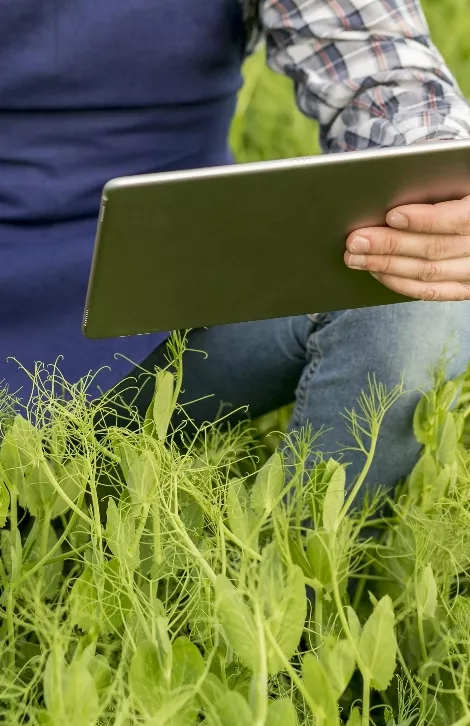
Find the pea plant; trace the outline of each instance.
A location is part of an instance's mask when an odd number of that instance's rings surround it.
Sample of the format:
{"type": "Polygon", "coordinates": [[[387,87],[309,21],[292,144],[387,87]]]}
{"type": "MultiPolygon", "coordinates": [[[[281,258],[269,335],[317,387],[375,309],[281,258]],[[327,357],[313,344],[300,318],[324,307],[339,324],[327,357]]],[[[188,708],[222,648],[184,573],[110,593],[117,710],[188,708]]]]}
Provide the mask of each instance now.
{"type": "Polygon", "coordinates": [[[357,480],[349,481],[346,449],[342,458],[325,458],[317,451],[318,435],[307,429],[285,437],[277,449],[264,457],[252,427],[226,420],[196,428],[187,412],[181,425],[172,427],[182,381],[183,338],[173,337],[171,366],[155,372],[155,394],[143,422],[130,406],[127,425],[110,425],[116,401],[111,394],[93,402],[89,397],[90,378],[70,387],[54,367],[34,371],[35,393],[24,407],[6,394],[1,398],[0,495],[0,723],[51,726],[314,726],[431,726],[464,726],[470,723],[470,459],[465,441],[470,398],[469,375],[447,383],[439,373],[434,389],[421,395],[413,420],[414,433],[422,448],[418,463],[391,498],[383,491],[364,496],[383,418],[404,392],[401,386],[389,392],[373,379],[353,410],[345,413],[354,444],[364,455],[364,466],[357,480]]]}

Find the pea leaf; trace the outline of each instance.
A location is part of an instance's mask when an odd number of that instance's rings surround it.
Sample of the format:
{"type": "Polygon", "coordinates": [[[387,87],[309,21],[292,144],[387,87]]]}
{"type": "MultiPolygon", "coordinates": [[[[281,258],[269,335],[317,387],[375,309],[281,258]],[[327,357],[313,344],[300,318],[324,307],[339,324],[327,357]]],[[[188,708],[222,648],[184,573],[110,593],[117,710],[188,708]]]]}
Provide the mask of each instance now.
{"type": "Polygon", "coordinates": [[[293,704],[289,698],[281,698],[274,701],[269,701],[267,717],[265,724],[265,726],[298,726],[297,714],[293,704]]]}
{"type": "Polygon", "coordinates": [[[187,687],[196,685],[198,681],[204,673],[205,669],[204,661],[197,647],[183,636],[176,639],[172,647],[171,694],[170,701],[176,713],[169,723],[174,726],[192,725],[196,722],[199,710],[197,695],[195,691],[192,698],[187,698],[187,687]],[[178,699],[182,700],[180,705],[178,699]]]}
{"type": "Polygon", "coordinates": [[[300,567],[305,576],[311,579],[315,578],[314,577],[309,561],[302,546],[293,538],[291,533],[288,533],[288,543],[290,555],[293,563],[300,567]]]}
{"type": "Polygon", "coordinates": [[[263,466],[258,473],[251,493],[251,504],[252,508],[256,514],[261,515],[272,511],[284,487],[284,472],[282,458],[279,453],[274,453],[263,466]]]}
{"type": "Polygon", "coordinates": [[[329,676],[338,698],[344,693],[353,675],[356,666],[354,653],[351,646],[347,640],[340,640],[336,642],[327,641],[320,650],[320,659],[324,666],[329,676]]]}
{"type": "Polygon", "coordinates": [[[133,463],[137,458],[139,454],[137,450],[126,441],[121,441],[118,448],[120,459],[120,466],[125,479],[127,482],[129,470],[133,463]]]}
{"type": "Polygon", "coordinates": [[[394,628],[395,620],[392,602],[390,596],[384,596],[376,605],[373,612],[364,625],[359,644],[359,653],[370,678],[372,687],[378,690],[387,690],[393,676],[396,664],[397,643],[394,628]]]}
{"type": "MultiPolygon", "coordinates": [[[[263,551],[263,557],[260,567],[260,575],[258,593],[269,628],[279,647],[288,661],[293,656],[299,644],[305,623],[307,608],[307,601],[303,574],[300,568],[294,565],[287,569],[278,551],[276,543],[272,542],[263,551]]],[[[270,674],[274,674],[283,669],[284,665],[282,660],[272,647],[268,646],[268,670],[270,674]]]]}
{"type": "Polygon", "coordinates": [[[0,528],[4,527],[9,513],[10,505],[10,495],[8,490],[4,482],[0,480],[0,528]]]}
{"type": "Polygon", "coordinates": [[[441,410],[446,411],[450,409],[454,402],[458,392],[458,387],[456,381],[447,381],[444,385],[439,392],[438,397],[438,405],[441,410]]]}
{"type": "Polygon", "coordinates": [[[323,503],[323,528],[329,533],[336,531],[338,517],[344,503],[345,495],[346,472],[344,467],[335,461],[336,466],[329,481],[323,503]]]}
{"type": "Polygon", "coordinates": [[[87,663],[87,667],[93,679],[98,695],[106,696],[106,691],[112,681],[112,672],[108,661],[105,656],[96,653],[87,663]]]}
{"type": "Polygon", "coordinates": [[[42,456],[41,433],[37,428],[26,419],[19,414],[15,417],[12,427],[8,430],[12,433],[13,445],[17,447],[21,464],[24,470],[28,471],[42,456]]]}
{"type": "Polygon", "coordinates": [[[204,525],[204,511],[195,499],[191,496],[181,492],[179,497],[180,511],[180,516],[191,539],[197,540],[202,533],[204,525]]]}
{"type": "MultiPolygon", "coordinates": [[[[79,457],[77,456],[62,467],[62,474],[58,482],[61,488],[70,499],[75,502],[86,487],[88,476],[88,470],[89,464],[85,457],[79,457]]],[[[59,494],[56,494],[51,514],[51,519],[55,519],[63,514],[68,510],[69,506],[59,494]]]]}
{"type": "Polygon", "coordinates": [[[351,606],[347,606],[347,617],[350,630],[355,643],[358,646],[360,640],[362,628],[358,617],[355,611],[351,606]]]}
{"type": "Polygon", "coordinates": [[[100,710],[98,695],[93,678],[84,663],[79,660],[67,665],[59,649],[55,649],[50,655],[47,661],[44,676],[44,697],[48,714],[52,723],[57,724],[68,724],[68,726],[95,726],[100,710]]]}
{"type": "Polygon", "coordinates": [[[135,545],[136,527],[135,520],[131,515],[129,511],[125,511],[122,506],[118,507],[114,499],[110,497],[108,501],[107,514],[107,522],[105,532],[106,539],[109,547],[114,556],[124,565],[128,566],[132,571],[136,569],[139,563],[139,554],[135,545]]]}
{"type": "Polygon", "coordinates": [[[84,571],[74,583],[70,594],[71,614],[72,623],[85,632],[90,632],[97,629],[103,634],[109,634],[115,632],[121,627],[124,618],[130,611],[130,602],[127,595],[120,590],[118,586],[122,579],[118,560],[112,559],[107,562],[101,571],[96,568],[86,567],[84,571]]]}
{"type": "Polygon", "coordinates": [[[457,437],[457,430],[455,420],[452,413],[448,413],[445,419],[444,425],[442,429],[439,446],[437,452],[438,458],[442,466],[451,465],[455,459],[456,455],[458,442],[457,437]]]}
{"type": "Polygon", "coordinates": [[[149,640],[140,641],[132,658],[129,670],[129,686],[132,699],[138,708],[145,713],[151,715],[155,714],[162,705],[167,691],[167,685],[164,678],[157,646],[149,640]]]}
{"type": "Polygon", "coordinates": [[[220,726],[246,726],[253,726],[254,720],[252,712],[245,698],[239,693],[235,691],[228,691],[219,701],[216,708],[217,714],[219,720],[220,726]]]}
{"type": "MultiPolygon", "coordinates": [[[[432,488],[427,492],[426,503],[426,510],[431,509],[434,504],[441,501],[446,496],[452,478],[453,470],[453,466],[445,465],[438,475],[432,488]]],[[[453,463],[457,465],[457,462],[453,463]]]]}
{"type": "Polygon", "coordinates": [[[104,634],[109,633],[116,633],[122,626],[127,617],[131,611],[131,603],[129,597],[122,588],[122,575],[120,562],[116,559],[110,559],[105,564],[103,570],[103,595],[100,604],[100,632],[104,634]]]}
{"type": "Polygon", "coordinates": [[[165,615],[160,615],[155,619],[156,633],[156,637],[155,644],[157,648],[157,656],[159,660],[161,670],[166,683],[170,684],[173,665],[173,651],[168,633],[168,623],[165,615]]]}
{"type": "Polygon", "coordinates": [[[20,574],[22,563],[22,552],[20,534],[17,529],[16,542],[16,549],[19,554],[19,558],[15,551],[14,547],[12,546],[13,542],[12,534],[10,529],[2,529],[0,532],[0,551],[2,560],[6,573],[13,579],[20,574]]]}
{"type": "Polygon", "coordinates": [[[54,726],[54,724],[51,717],[46,710],[40,710],[37,714],[38,723],[42,726],[54,726]]]}
{"type": "Polygon", "coordinates": [[[30,512],[35,516],[39,516],[47,508],[52,508],[58,496],[54,487],[50,481],[50,476],[54,474],[49,463],[44,460],[39,460],[34,465],[25,485],[25,497],[27,506],[30,512]]]}
{"type": "Polygon", "coordinates": [[[167,435],[174,407],[174,377],[172,373],[168,371],[162,370],[157,372],[156,377],[156,385],[153,399],[146,414],[144,425],[144,431],[150,435],[154,436],[160,441],[164,441],[167,435]]]}
{"type": "Polygon", "coordinates": [[[227,514],[230,528],[233,534],[242,542],[253,548],[257,549],[257,538],[252,535],[258,520],[250,506],[246,489],[242,481],[237,479],[232,479],[229,484],[227,494],[227,514]]]}
{"type": "Polygon", "coordinates": [[[361,726],[362,722],[362,719],[359,710],[355,707],[351,710],[346,726],[361,726]]]}
{"type": "Polygon", "coordinates": [[[70,603],[72,607],[71,618],[72,623],[85,632],[91,631],[99,622],[99,614],[96,606],[97,600],[97,591],[93,576],[93,572],[91,568],[86,568],[82,574],[75,580],[70,595],[70,603]]]}
{"type": "Polygon", "coordinates": [[[410,475],[408,484],[411,500],[416,503],[420,502],[426,491],[432,487],[438,475],[436,462],[433,457],[429,453],[425,453],[420,458],[414,467],[410,475]]]}
{"type": "Polygon", "coordinates": [[[226,576],[219,575],[215,584],[216,608],[220,622],[231,646],[244,665],[255,673],[258,668],[258,655],[256,645],[258,640],[256,627],[252,613],[240,594],[226,576]]]}
{"type": "Polygon", "coordinates": [[[196,683],[204,673],[205,667],[203,657],[198,649],[188,638],[181,636],[174,641],[172,648],[172,660],[171,683],[173,689],[180,688],[187,685],[192,685],[196,683]]]}
{"type": "Polygon", "coordinates": [[[313,712],[316,718],[325,726],[339,726],[339,714],[337,700],[330,678],[321,662],[311,653],[307,653],[303,659],[302,668],[303,681],[312,702],[313,712]]]}
{"type": "Polygon", "coordinates": [[[203,708],[206,708],[208,703],[212,707],[217,708],[217,706],[222,697],[226,694],[227,690],[226,686],[222,682],[214,673],[208,673],[201,684],[200,693],[200,700],[203,708]]]}
{"type": "Polygon", "coordinates": [[[150,450],[144,450],[133,462],[129,468],[126,481],[131,500],[133,504],[141,505],[143,503],[148,502],[152,495],[156,491],[157,475],[158,468],[155,456],[150,450]]]}
{"type": "Polygon", "coordinates": [[[322,587],[329,592],[332,588],[332,581],[331,570],[328,556],[329,542],[329,534],[323,529],[318,529],[313,531],[309,537],[306,549],[307,557],[314,579],[321,583],[322,587]]]}
{"type": "Polygon", "coordinates": [[[266,546],[262,552],[262,558],[259,570],[259,581],[258,588],[260,600],[262,604],[265,617],[269,618],[275,613],[282,602],[284,591],[285,567],[278,550],[277,544],[274,540],[266,546]]]}
{"type": "MultiPolygon", "coordinates": [[[[24,469],[22,460],[20,456],[20,451],[22,444],[21,430],[22,424],[17,423],[16,417],[13,425],[7,430],[3,438],[0,450],[0,459],[6,475],[10,484],[15,488],[18,493],[19,501],[22,506],[26,508],[25,494],[24,490],[25,484],[25,477],[29,472],[32,467],[32,465],[24,469]]],[[[18,420],[24,420],[20,416],[18,420]]]]}
{"type": "Polygon", "coordinates": [[[422,573],[418,583],[416,595],[418,611],[424,619],[432,619],[435,615],[437,607],[437,585],[434,576],[432,566],[429,564],[422,573]]]}
{"type": "Polygon", "coordinates": [[[428,444],[432,442],[432,427],[431,422],[436,413],[436,395],[435,391],[432,391],[422,396],[415,409],[413,417],[413,430],[416,440],[423,445],[428,444]]]}
{"type": "MultiPolygon", "coordinates": [[[[46,599],[53,599],[60,589],[63,562],[59,561],[44,565],[32,578],[37,582],[41,579],[41,595],[46,599]]],[[[36,538],[27,558],[26,562],[30,565],[41,559],[41,542],[40,537],[36,538]]],[[[49,526],[47,533],[47,538],[46,555],[57,543],[58,539],[53,527],[49,526]]],[[[60,547],[55,554],[57,555],[61,554],[62,550],[60,547]]]]}
{"type": "Polygon", "coordinates": [[[99,715],[100,709],[98,695],[93,678],[84,665],[78,662],[74,662],[65,668],[65,675],[63,683],[63,702],[65,706],[65,722],[71,726],[94,726],[99,715]]]}

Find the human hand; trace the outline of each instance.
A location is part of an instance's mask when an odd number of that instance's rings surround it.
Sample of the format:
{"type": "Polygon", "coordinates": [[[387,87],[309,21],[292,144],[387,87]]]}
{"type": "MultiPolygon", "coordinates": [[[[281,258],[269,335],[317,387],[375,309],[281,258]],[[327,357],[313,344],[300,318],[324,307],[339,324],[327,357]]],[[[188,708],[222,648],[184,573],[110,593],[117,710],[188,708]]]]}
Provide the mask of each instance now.
{"type": "Polygon", "coordinates": [[[470,195],[461,200],[429,205],[424,204],[400,206],[390,211],[386,216],[387,226],[361,229],[349,235],[346,243],[345,262],[352,269],[366,270],[391,290],[410,298],[432,301],[460,301],[470,299],[470,195]]]}

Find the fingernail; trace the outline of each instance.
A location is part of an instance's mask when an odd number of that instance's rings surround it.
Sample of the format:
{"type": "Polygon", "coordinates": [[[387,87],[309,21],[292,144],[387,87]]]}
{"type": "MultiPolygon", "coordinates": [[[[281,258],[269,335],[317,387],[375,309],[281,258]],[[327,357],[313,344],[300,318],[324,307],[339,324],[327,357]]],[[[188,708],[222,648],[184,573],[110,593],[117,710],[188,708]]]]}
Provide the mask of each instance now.
{"type": "Polygon", "coordinates": [[[378,273],[370,272],[371,276],[380,281],[381,277],[382,276],[378,273]]]}
{"type": "Polygon", "coordinates": [[[393,227],[404,230],[408,228],[409,224],[408,218],[404,215],[400,213],[396,212],[392,212],[387,215],[386,219],[388,224],[393,227]]]}
{"type": "Polygon", "coordinates": [[[347,263],[350,268],[355,269],[364,269],[365,263],[365,257],[362,255],[350,255],[350,256],[347,263]]]}
{"type": "Polygon", "coordinates": [[[349,245],[349,250],[353,253],[357,253],[359,254],[368,252],[370,247],[370,243],[368,239],[362,236],[357,236],[352,239],[349,245]]]}

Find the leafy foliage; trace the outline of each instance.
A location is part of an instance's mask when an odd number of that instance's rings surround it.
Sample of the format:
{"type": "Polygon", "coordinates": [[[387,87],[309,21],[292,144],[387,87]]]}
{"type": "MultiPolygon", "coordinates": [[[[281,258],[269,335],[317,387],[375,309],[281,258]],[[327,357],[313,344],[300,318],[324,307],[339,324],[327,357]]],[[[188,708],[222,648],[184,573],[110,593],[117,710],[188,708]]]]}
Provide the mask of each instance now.
{"type": "MultiPolygon", "coordinates": [[[[63,399],[51,392],[46,371],[35,372],[36,397],[2,424],[0,453],[3,517],[0,545],[0,661],[0,721],[10,724],[97,726],[152,724],[175,726],[308,726],[391,724],[462,726],[470,722],[470,537],[469,533],[470,455],[461,442],[465,435],[470,374],[447,384],[439,374],[434,389],[426,393],[417,406],[414,425],[423,446],[422,456],[387,506],[354,503],[345,465],[322,457],[306,479],[302,461],[318,442],[309,430],[285,438],[287,450],[273,452],[253,468],[259,444],[252,434],[213,423],[198,431],[189,418],[175,430],[171,424],[181,383],[182,338],[174,336],[175,370],[155,374],[155,396],[143,421],[129,408],[130,427],[98,427],[114,404],[111,394],[91,404],[86,395],[86,380],[78,387],[63,385],[63,399]]],[[[368,426],[372,447],[383,419],[402,391],[388,392],[373,380],[349,415],[352,431],[358,415],[368,426]]],[[[366,452],[361,480],[365,482],[370,460],[366,452]]]]}

